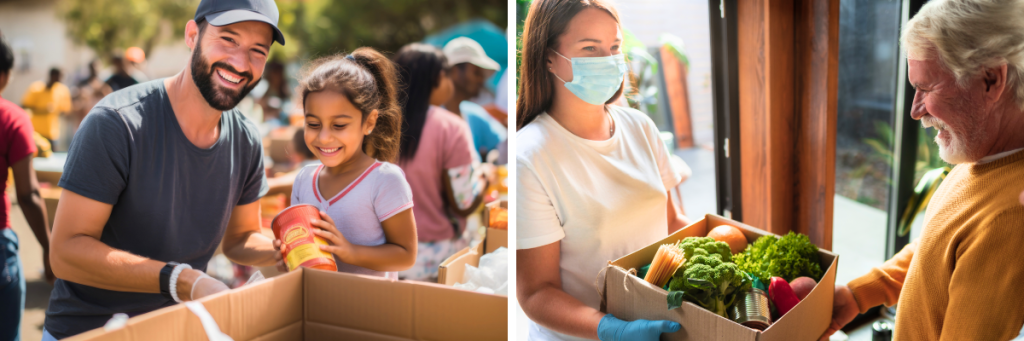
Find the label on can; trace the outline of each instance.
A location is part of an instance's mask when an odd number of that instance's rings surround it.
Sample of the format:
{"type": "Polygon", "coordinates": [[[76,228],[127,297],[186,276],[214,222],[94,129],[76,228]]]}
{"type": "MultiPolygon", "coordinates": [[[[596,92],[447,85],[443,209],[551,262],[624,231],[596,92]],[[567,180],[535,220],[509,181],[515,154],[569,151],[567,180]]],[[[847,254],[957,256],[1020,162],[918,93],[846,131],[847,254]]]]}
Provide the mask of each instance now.
{"type": "Polygon", "coordinates": [[[328,252],[321,250],[318,245],[328,245],[328,243],[323,239],[310,233],[306,227],[299,225],[294,225],[284,235],[283,243],[287,245],[288,252],[285,257],[285,261],[290,271],[299,267],[303,263],[320,258],[327,258],[333,260],[333,256],[328,252]]]}

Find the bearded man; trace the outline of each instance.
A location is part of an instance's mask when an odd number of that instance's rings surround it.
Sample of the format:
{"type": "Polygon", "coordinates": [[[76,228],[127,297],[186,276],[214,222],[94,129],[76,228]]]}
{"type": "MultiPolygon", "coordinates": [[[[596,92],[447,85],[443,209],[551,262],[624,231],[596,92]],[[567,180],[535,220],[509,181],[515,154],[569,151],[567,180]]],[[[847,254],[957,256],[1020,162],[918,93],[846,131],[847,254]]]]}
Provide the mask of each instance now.
{"type": "Polygon", "coordinates": [[[1024,183],[1024,19],[1024,0],[935,0],[924,5],[902,33],[902,43],[908,53],[908,79],[916,90],[911,117],[939,131],[936,139],[942,159],[955,166],[933,196],[926,211],[922,236],[879,267],[835,290],[833,320],[827,336],[873,306],[898,304],[894,340],[1008,340],[1017,336],[1024,325],[1023,301],[1024,265],[1024,209],[1019,202],[1024,183]]]}
{"type": "Polygon", "coordinates": [[[133,316],[229,289],[224,284],[205,275],[204,270],[223,238],[223,253],[237,264],[271,266],[281,259],[270,239],[260,234],[260,208],[258,200],[267,190],[260,136],[256,127],[233,108],[260,81],[272,42],[285,43],[277,24],[279,13],[273,0],[203,0],[185,30],[185,44],[193,51],[186,67],[174,76],[124,88],[104,98],[90,111],[73,140],[59,185],[64,188],[56,212],[49,255],[57,278],[46,314],[43,341],[64,338],[102,326],[116,312],[133,316]]]}

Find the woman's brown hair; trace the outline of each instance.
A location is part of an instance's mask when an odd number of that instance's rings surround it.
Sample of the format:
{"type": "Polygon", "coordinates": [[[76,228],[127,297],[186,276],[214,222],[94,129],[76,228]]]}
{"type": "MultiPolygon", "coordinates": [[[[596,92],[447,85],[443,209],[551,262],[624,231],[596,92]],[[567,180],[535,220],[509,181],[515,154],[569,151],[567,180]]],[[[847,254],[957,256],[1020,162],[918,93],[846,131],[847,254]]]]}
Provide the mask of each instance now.
{"type": "Polygon", "coordinates": [[[347,56],[342,54],[319,58],[309,63],[301,74],[298,92],[304,107],[307,96],[311,93],[329,90],[342,94],[357,108],[361,111],[363,122],[374,109],[379,110],[375,128],[363,139],[362,150],[370,156],[380,161],[395,162],[398,154],[400,143],[402,114],[397,98],[397,70],[392,62],[382,54],[372,48],[363,47],[357,49],[347,56]]]}
{"type": "MultiPolygon", "coordinates": [[[[606,11],[619,23],[618,12],[607,1],[597,0],[536,0],[531,5],[525,21],[522,37],[522,47],[518,97],[516,109],[517,130],[532,122],[537,116],[548,109],[552,103],[555,83],[546,63],[546,55],[549,49],[558,49],[558,39],[565,31],[571,19],[585,8],[596,8],[606,11]]],[[[624,85],[605,104],[614,103],[623,94],[624,85]]]]}

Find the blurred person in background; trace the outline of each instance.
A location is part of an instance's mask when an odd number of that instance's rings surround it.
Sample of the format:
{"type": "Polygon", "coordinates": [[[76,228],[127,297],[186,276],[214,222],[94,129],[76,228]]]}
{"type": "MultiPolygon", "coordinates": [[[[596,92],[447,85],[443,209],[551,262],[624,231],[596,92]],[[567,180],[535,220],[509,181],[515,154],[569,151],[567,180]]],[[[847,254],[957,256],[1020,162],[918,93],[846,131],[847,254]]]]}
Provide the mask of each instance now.
{"type": "Polygon", "coordinates": [[[658,340],[661,334],[679,331],[682,325],[673,321],[623,320],[599,310],[601,301],[595,279],[607,265],[608,260],[616,259],[659,240],[687,225],[689,220],[677,211],[669,191],[682,181],[682,176],[674,167],[656,126],[646,114],[634,109],[613,105],[625,90],[628,65],[621,47],[623,36],[616,10],[602,0],[538,0],[531,3],[524,27],[517,111],[517,182],[516,186],[517,298],[530,322],[529,339],[534,340],[658,340]]]}
{"type": "Polygon", "coordinates": [[[111,58],[111,64],[114,69],[113,74],[106,80],[106,84],[109,85],[112,91],[116,91],[139,83],[139,81],[130,74],[128,70],[129,66],[127,60],[120,56],[115,56],[111,58]]]}
{"type": "MultiPolygon", "coordinates": [[[[486,109],[507,128],[508,126],[508,108],[509,96],[508,92],[510,87],[509,70],[506,70],[500,79],[497,88],[495,102],[493,106],[486,109]]],[[[498,155],[495,161],[495,165],[506,165],[508,157],[508,140],[507,137],[499,143],[497,147],[498,155]]]]}
{"type": "Polygon", "coordinates": [[[133,46],[125,50],[124,57],[125,64],[128,74],[139,83],[148,82],[150,79],[146,73],[142,71],[146,58],[145,53],[141,48],[133,46]]]}
{"type": "Polygon", "coordinates": [[[286,194],[285,207],[291,206],[291,198],[292,188],[296,177],[302,168],[311,165],[319,165],[321,162],[305,143],[304,129],[297,129],[293,136],[290,156],[297,167],[293,170],[267,179],[269,188],[264,197],[270,197],[279,194],[286,194]]]}
{"type": "Polygon", "coordinates": [[[497,62],[488,57],[479,43],[468,37],[459,37],[450,41],[445,45],[443,50],[448,62],[451,66],[448,73],[454,87],[452,97],[444,103],[444,108],[463,117],[470,127],[475,149],[481,158],[485,158],[488,153],[496,148],[499,142],[505,139],[507,135],[506,128],[496,121],[487,111],[484,107],[469,100],[479,96],[488,77],[501,67],[497,62]]]}
{"type": "Polygon", "coordinates": [[[402,48],[392,59],[398,66],[402,87],[400,102],[404,118],[398,163],[404,171],[413,193],[414,204],[413,208],[417,223],[419,244],[416,263],[413,268],[400,273],[401,277],[414,280],[436,281],[439,264],[452,254],[468,246],[469,240],[465,237],[466,217],[481,205],[487,183],[482,176],[481,163],[474,160],[471,133],[466,122],[439,105],[448,101],[454,91],[445,54],[434,46],[414,42],[402,48]]]}
{"type": "Polygon", "coordinates": [[[71,119],[71,123],[73,127],[72,132],[76,131],[81,122],[92,108],[105,96],[112,91],[109,85],[105,83],[98,78],[96,66],[98,62],[96,59],[87,64],[87,76],[79,82],[73,92],[73,99],[71,119]]]}
{"type": "Polygon", "coordinates": [[[269,62],[267,66],[266,76],[263,78],[267,86],[266,90],[258,100],[258,104],[262,107],[263,119],[266,122],[274,122],[274,127],[287,125],[289,124],[287,115],[282,115],[283,110],[290,99],[290,93],[286,78],[284,65],[278,62],[269,62]]]}
{"type": "Polygon", "coordinates": [[[495,92],[495,98],[494,103],[484,106],[487,111],[491,116],[505,127],[508,128],[508,92],[510,79],[508,78],[509,70],[505,70],[502,74],[498,82],[495,92]]]}
{"type": "MultiPolygon", "coordinates": [[[[32,135],[32,126],[28,114],[12,102],[0,97],[0,170],[0,182],[6,186],[0,195],[3,203],[0,207],[0,265],[0,340],[19,340],[22,314],[24,310],[26,285],[22,266],[19,256],[19,239],[11,227],[11,203],[6,191],[8,167],[13,171],[15,190],[20,208],[41,247],[42,245],[46,280],[52,284],[54,280],[54,276],[49,267],[49,236],[46,206],[40,194],[35,172],[32,165],[32,160],[36,150],[32,135]]],[[[0,94],[10,81],[14,60],[13,50],[0,35],[0,94]]]]}
{"type": "Polygon", "coordinates": [[[57,147],[55,142],[61,138],[61,117],[71,113],[71,96],[69,88],[60,82],[63,76],[61,70],[55,67],[50,69],[47,81],[36,81],[30,85],[22,100],[22,106],[30,111],[32,118],[32,124],[37,132],[49,141],[52,146],[57,147]]]}

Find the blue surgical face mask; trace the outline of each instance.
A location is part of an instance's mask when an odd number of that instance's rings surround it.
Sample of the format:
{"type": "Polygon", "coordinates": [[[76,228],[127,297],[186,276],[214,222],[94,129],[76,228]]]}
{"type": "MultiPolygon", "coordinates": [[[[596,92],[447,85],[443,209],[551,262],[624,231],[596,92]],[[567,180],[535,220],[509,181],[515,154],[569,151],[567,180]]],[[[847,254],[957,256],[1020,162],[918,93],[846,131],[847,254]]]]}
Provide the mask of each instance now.
{"type": "Polygon", "coordinates": [[[573,75],[573,81],[567,83],[551,71],[556,77],[563,82],[565,87],[582,100],[591,104],[598,105],[605,104],[619,89],[622,85],[624,77],[627,71],[627,67],[623,53],[604,57],[575,57],[570,59],[553,50],[551,51],[570,61],[573,75]]]}

